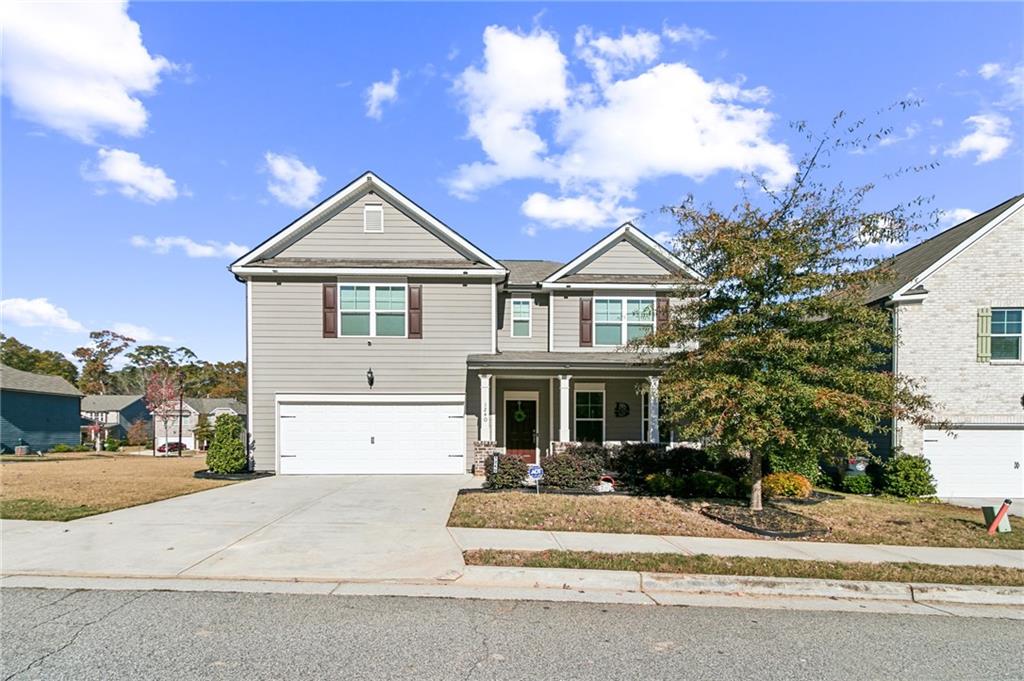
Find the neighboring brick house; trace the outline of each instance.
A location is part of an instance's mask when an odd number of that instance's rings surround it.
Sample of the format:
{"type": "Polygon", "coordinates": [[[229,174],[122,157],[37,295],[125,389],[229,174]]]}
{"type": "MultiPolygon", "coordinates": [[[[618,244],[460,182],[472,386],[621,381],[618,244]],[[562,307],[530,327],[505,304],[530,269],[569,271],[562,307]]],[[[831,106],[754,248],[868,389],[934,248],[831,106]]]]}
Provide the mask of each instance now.
{"type": "Polygon", "coordinates": [[[81,393],[63,377],[31,373],[0,364],[0,451],[7,453],[15,451],[17,446],[27,446],[31,452],[48,451],[58,444],[72,446],[80,444],[80,407],[81,393]]]}
{"type": "Polygon", "coordinates": [[[623,351],[628,340],[650,332],[668,319],[672,299],[680,284],[696,284],[700,277],[664,247],[631,224],[624,224],[567,264],[548,260],[497,260],[441,222],[369,171],[233,263],[230,271],[246,285],[248,385],[253,468],[281,473],[459,473],[479,467],[486,452],[505,449],[531,461],[574,440],[616,442],[660,439],[657,385],[661,370],[655,358],[623,351]]]}
{"type": "Polygon", "coordinates": [[[138,420],[147,424],[147,433],[152,434],[152,417],[146,405],[144,395],[87,395],[82,398],[81,406],[82,428],[85,437],[106,439],[111,438],[122,440],[127,438],[129,428],[138,420]]]}
{"type": "MultiPolygon", "coordinates": [[[[215,426],[216,419],[222,414],[228,413],[241,416],[245,423],[247,416],[246,404],[230,398],[206,398],[184,397],[181,415],[181,442],[188,449],[205,450],[210,442],[197,430],[204,420],[211,427],[215,426]]],[[[160,418],[154,419],[155,442],[157,446],[170,442],[179,442],[179,426],[178,411],[174,410],[173,417],[167,424],[166,430],[160,418]]]]}
{"type": "Polygon", "coordinates": [[[936,426],[921,428],[909,423],[895,422],[890,445],[899,445],[908,453],[929,458],[941,497],[1024,497],[1024,350],[1022,340],[1022,312],[1024,308],[1024,195],[1019,195],[894,257],[892,279],[881,283],[869,294],[870,303],[886,305],[892,312],[898,344],[893,357],[893,370],[920,381],[938,406],[936,421],[952,424],[953,437],[936,426]]]}

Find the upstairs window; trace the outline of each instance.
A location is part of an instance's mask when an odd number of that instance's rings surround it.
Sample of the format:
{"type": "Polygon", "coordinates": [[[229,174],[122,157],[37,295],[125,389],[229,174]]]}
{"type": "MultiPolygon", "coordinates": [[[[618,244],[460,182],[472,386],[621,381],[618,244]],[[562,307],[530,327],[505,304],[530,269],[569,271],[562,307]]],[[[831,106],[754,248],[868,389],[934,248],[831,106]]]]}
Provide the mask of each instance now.
{"type": "Polygon", "coordinates": [[[364,206],[363,217],[363,222],[364,232],[375,233],[379,233],[384,231],[384,213],[382,204],[368,204],[364,206]]]}
{"type": "Polygon", "coordinates": [[[402,285],[351,285],[345,284],[339,286],[339,296],[340,336],[364,336],[405,337],[407,312],[406,299],[406,287],[402,285]]]}
{"type": "Polygon", "coordinates": [[[653,332],[655,303],[654,298],[594,298],[594,344],[600,346],[620,346],[627,342],[641,338],[653,332]]]}
{"type": "Polygon", "coordinates": [[[530,299],[512,299],[511,303],[512,337],[531,337],[531,314],[532,304],[530,299]]]}
{"type": "Polygon", "coordinates": [[[991,314],[991,360],[1021,360],[1022,332],[1022,312],[1024,312],[1021,308],[993,308],[991,314]]]}

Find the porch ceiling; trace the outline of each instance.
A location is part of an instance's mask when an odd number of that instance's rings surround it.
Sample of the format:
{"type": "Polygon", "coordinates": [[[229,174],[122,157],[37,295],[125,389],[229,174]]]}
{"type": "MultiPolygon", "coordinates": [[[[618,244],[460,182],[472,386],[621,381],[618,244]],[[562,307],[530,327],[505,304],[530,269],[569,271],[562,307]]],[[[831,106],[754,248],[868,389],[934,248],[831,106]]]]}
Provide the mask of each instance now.
{"type": "Polygon", "coordinates": [[[468,369],[569,369],[594,368],[635,370],[648,372],[659,367],[658,357],[650,354],[623,352],[550,352],[540,351],[524,352],[504,352],[493,354],[470,354],[467,359],[468,369]]]}

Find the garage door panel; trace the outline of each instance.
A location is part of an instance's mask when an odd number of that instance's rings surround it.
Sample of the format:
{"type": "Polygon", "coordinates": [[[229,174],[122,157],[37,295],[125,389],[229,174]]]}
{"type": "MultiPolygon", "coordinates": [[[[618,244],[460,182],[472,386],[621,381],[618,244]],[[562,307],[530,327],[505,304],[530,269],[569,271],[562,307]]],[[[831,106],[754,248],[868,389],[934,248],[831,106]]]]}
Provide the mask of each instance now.
{"type": "Polygon", "coordinates": [[[463,403],[383,403],[361,404],[331,403],[283,403],[279,404],[280,470],[281,474],[418,474],[463,473],[465,443],[463,403]]]}
{"type": "Polygon", "coordinates": [[[937,494],[944,498],[967,497],[1024,497],[1024,430],[1008,428],[965,428],[951,431],[955,437],[939,430],[925,430],[923,455],[930,461],[932,473],[936,480],[937,494]]]}

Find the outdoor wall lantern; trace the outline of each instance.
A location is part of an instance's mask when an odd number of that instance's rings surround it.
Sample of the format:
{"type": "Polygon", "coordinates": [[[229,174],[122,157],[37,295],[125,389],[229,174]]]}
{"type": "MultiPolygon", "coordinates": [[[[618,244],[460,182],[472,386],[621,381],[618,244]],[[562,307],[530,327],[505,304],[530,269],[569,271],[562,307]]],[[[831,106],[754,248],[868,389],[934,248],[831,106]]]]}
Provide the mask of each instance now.
{"type": "Polygon", "coordinates": [[[374,373],[371,367],[366,373],[366,377],[367,381],[369,387],[372,388],[374,384],[374,373]]]}

